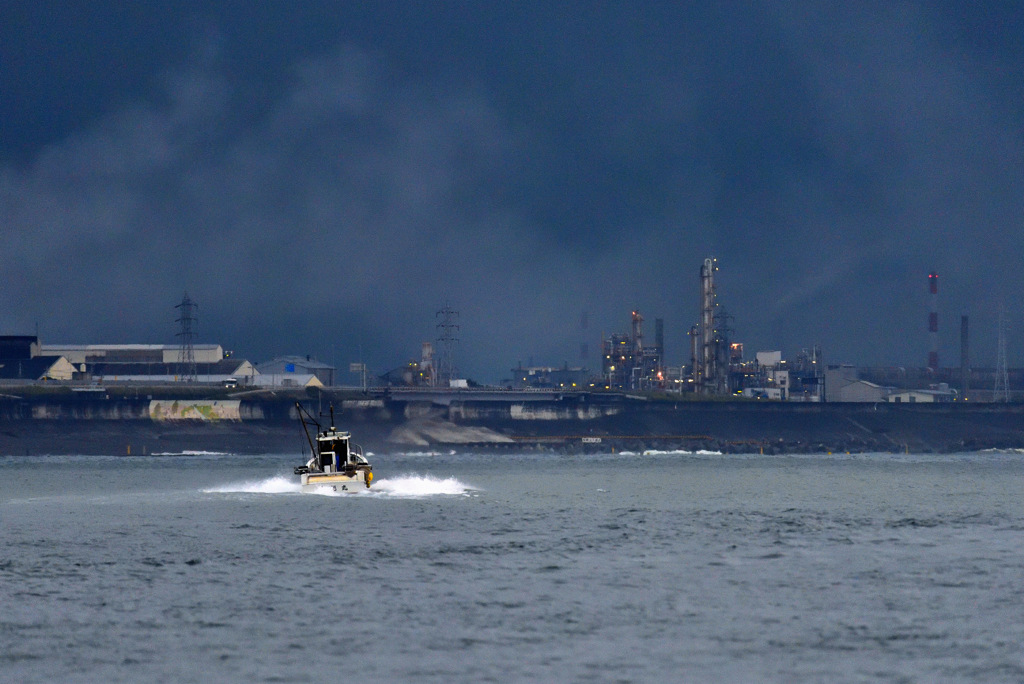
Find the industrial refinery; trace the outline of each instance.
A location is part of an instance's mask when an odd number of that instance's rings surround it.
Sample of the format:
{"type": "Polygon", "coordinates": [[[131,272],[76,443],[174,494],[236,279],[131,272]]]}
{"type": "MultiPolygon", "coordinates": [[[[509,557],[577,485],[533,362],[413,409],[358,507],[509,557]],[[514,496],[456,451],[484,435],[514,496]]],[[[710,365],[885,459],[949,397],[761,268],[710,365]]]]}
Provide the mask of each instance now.
{"type": "MultiPolygon", "coordinates": [[[[927,273],[929,352],[922,367],[859,367],[825,360],[821,346],[811,344],[787,360],[779,350],[759,350],[747,355],[743,341],[736,338],[732,318],[720,301],[716,280],[720,268],[717,259],[710,257],[701,260],[694,276],[695,293],[692,319],[677,321],[689,341],[684,364],[667,362],[664,317],[649,319],[637,308],[623,316],[623,331],[600,334],[600,366],[516,364],[500,384],[489,388],[508,391],[621,392],[668,398],[805,402],[862,402],[919,403],[946,402],[1010,402],[1024,391],[1024,372],[1006,366],[1005,320],[1000,316],[999,352],[996,368],[973,368],[970,361],[968,316],[961,316],[959,367],[941,367],[939,361],[938,272],[927,273]]],[[[187,293],[175,307],[176,344],[68,344],[44,342],[34,335],[0,336],[0,385],[67,385],[75,389],[119,384],[216,386],[242,389],[324,387],[355,387],[364,392],[418,388],[441,392],[480,389],[481,385],[458,371],[459,312],[446,303],[436,314],[436,339],[422,342],[420,356],[377,372],[362,362],[349,363],[346,374],[310,355],[292,354],[257,363],[244,359],[216,344],[196,344],[196,303],[187,293]]],[[[581,341],[581,361],[585,360],[589,341],[581,341]]],[[[586,313],[580,328],[586,331],[586,313]]]]}
{"type": "MultiPolygon", "coordinates": [[[[186,295],[175,308],[176,343],[64,344],[29,335],[0,337],[0,453],[80,453],[89,448],[105,454],[110,436],[125,443],[125,450],[209,449],[290,448],[296,401],[312,413],[334,405],[375,447],[444,445],[477,449],[598,450],[707,450],[724,453],[788,453],[948,451],[991,448],[1024,448],[1021,421],[1024,372],[1006,367],[1006,337],[1001,332],[999,362],[995,368],[974,368],[970,363],[968,318],[961,317],[961,365],[950,368],[939,364],[938,273],[926,274],[931,309],[921,316],[920,335],[929,335],[929,352],[920,367],[861,367],[829,361],[820,346],[810,345],[788,358],[778,349],[749,350],[736,333],[718,292],[719,262],[710,257],[695,265],[692,313],[678,318],[675,329],[687,331],[678,351],[684,363],[668,362],[665,316],[646,316],[638,307],[623,313],[621,330],[600,334],[600,364],[508,364],[504,381],[486,386],[459,372],[460,313],[447,304],[436,311],[434,339],[421,342],[418,356],[381,371],[355,360],[344,371],[301,352],[254,363],[222,345],[196,342],[196,302],[186,295]]],[[[589,342],[580,341],[582,362],[589,342]]],[[[585,313],[579,329],[587,330],[585,313]]]]}

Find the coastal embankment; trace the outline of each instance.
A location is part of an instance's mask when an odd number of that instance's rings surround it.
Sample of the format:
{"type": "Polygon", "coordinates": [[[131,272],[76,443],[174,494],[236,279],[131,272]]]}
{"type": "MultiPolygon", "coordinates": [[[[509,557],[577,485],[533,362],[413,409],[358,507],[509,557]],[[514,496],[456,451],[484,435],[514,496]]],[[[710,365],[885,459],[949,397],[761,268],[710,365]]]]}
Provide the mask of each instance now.
{"type": "Polygon", "coordinates": [[[252,392],[165,388],[102,389],[83,392],[60,387],[40,391],[5,391],[0,397],[0,454],[150,454],[210,451],[245,453],[300,451],[305,438],[297,419],[296,401],[326,423],[332,406],[337,427],[351,431],[355,440],[371,450],[435,447],[496,450],[551,450],[577,452],[650,449],[709,450],[727,453],[925,452],[1024,448],[1024,404],[821,404],[754,401],[692,401],[598,393],[532,393],[465,391],[404,393],[307,390],[252,392]]]}

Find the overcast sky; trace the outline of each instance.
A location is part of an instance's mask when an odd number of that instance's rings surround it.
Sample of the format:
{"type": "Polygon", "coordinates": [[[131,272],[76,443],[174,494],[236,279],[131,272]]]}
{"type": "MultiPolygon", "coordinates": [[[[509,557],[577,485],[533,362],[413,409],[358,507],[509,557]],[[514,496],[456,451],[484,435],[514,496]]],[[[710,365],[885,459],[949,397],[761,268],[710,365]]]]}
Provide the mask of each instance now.
{"type": "Polygon", "coordinates": [[[630,310],[664,320],[669,362],[687,362],[686,330],[697,320],[699,265],[706,255],[719,258],[718,295],[747,351],[782,349],[786,357],[819,343],[828,362],[923,366],[927,357],[927,273],[940,272],[940,361],[959,366],[959,316],[970,315],[974,366],[994,364],[998,307],[1008,311],[1010,365],[1024,364],[1024,11],[1018,3],[894,2],[597,3],[575,2],[146,2],[7,0],[0,13],[0,334],[39,334],[53,343],[175,342],[175,306],[186,290],[199,304],[199,342],[218,343],[255,362],[281,354],[310,354],[343,367],[361,358],[379,372],[418,356],[421,342],[437,338],[436,313],[447,302],[461,314],[457,365],[471,378],[500,381],[516,363],[578,364],[581,342],[589,343],[589,367],[598,367],[601,333],[628,331],[630,310]]]}

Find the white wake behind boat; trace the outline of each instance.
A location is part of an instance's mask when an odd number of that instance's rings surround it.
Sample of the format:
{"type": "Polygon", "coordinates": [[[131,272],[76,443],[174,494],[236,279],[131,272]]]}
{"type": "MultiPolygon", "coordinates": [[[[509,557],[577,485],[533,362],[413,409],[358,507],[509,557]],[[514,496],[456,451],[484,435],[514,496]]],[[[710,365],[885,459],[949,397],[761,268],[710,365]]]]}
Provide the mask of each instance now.
{"type": "Polygon", "coordinates": [[[364,456],[360,447],[351,443],[350,432],[337,430],[334,425],[333,406],[331,410],[331,426],[325,429],[296,402],[302,424],[313,455],[305,465],[295,467],[294,473],[300,476],[300,482],[304,491],[324,490],[338,492],[356,492],[370,488],[373,480],[372,467],[364,456]],[[309,432],[310,423],[318,428],[315,443],[309,432]],[[305,421],[308,416],[310,422],[305,421]]]}

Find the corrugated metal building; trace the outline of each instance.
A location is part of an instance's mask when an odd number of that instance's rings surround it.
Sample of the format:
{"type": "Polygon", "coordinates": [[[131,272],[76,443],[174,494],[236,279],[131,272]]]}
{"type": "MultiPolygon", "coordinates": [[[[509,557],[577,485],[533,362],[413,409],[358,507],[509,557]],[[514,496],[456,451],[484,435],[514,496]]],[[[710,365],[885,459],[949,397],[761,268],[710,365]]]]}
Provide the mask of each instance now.
{"type": "Polygon", "coordinates": [[[7,382],[23,382],[27,383],[50,380],[59,381],[67,381],[71,380],[76,369],[66,358],[58,356],[37,356],[33,358],[4,359],[0,361],[0,381],[7,382]]]}
{"type": "MultiPolygon", "coordinates": [[[[40,354],[65,356],[72,364],[91,363],[176,363],[181,359],[182,345],[146,344],[89,344],[83,345],[45,344],[40,346],[40,354]]],[[[192,346],[196,364],[207,364],[219,362],[225,358],[223,346],[214,344],[197,344],[192,346]]]]}
{"type": "Polygon", "coordinates": [[[884,387],[874,383],[859,379],[856,374],[856,369],[850,365],[828,367],[825,373],[825,396],[827,402],[874,402],[885,401],[886,397],[892,392],[892,388],[884,387]]]}
{"type": "Polygon", "coordinates": [[[956,392],[949,390],[932,390],[910,390],[895,392],[891,394],[887,397],[887,401],[894,403],[924,403],[951,402],[956,399],[956,392]]]}
{"type": "Polygon", "coordinates": [[[262,373],[255,376],[253,380],[254,386],[261,387],[322,387],[323,384],[316,375],[307,373],[290,373],[274,374],[262,373]]]}
{"type": "MultiPolygon", "coordinates": [[[[179,382],[189,373],[186,364],[154,362],[150,363],[130,362],[85,363],[78,365],[79,370],[89,375],[94,380],[105,382],[139,382],[162,383],[179,382]]],[[[259,374],[249,361],[229,358],[213,363],[196,363],[196,383],[221,383],[233,379],[242,385],[255,383],[255,379],[259,374]]]]}
{"type": "Polygon", "coordinates": [[[286,376],[291,374],[316,376],[319,382],[326,386],[333,386],[335,382],[335,374],[336,370],[334,367],[316,360],[308,356],[282,356],[256,365],[256,369],[261,375],[286,376]]]}

